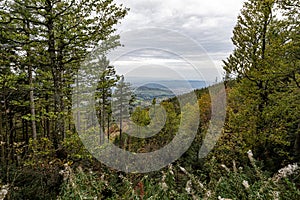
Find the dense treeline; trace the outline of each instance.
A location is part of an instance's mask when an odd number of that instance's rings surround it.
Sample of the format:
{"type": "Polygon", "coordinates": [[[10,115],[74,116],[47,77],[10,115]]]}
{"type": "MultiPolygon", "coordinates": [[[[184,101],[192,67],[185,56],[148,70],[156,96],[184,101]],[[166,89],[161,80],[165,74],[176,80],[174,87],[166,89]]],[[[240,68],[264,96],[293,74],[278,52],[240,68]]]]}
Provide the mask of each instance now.
{"type": "Polygon", "coordinates": [[[58,156],[60,147],[68,133],[75,133],[74,123],[72,121],[71,105],[72,85],[81,64],[89,53],[102,43],[114,38],[115,26],[127,14],[127,9],[115,4],[112,0],[102,1],[87,0],[79,1],[73,0],[69,1],[61,0],[5,0],[0,2],[0,53],[1,57],[0,62],[0,112],[1,168],[3,181],[11,182],[11,167],[24,165],[24,160],[32,157],[32,153],[38,151],[54,151],[52,156],[58,156]],[[30,151],[30,146],[36,149],[30,151]]]}
{"type": "MultiPolygon", "coordinates": [[[[126,133],[127,127],[126,118],[131,118],[136,124],[136,134],[144,134],[142,126],[149,125],[154,131],[162,120],[154,117],[152,124],[149,116],[153,116],[153,110],[136,105],[133,96],[129,93],[130,99],[123,99],[124,93],[129,87],[122,76],[116,75],[114,68],[105,57],[105,53],[118,45],[118,37],[114,35],[114,25],[127,14],[127,9],[117,6],[112,0],[102,1],[84,0],[80,1],[48,0],[10,0],[0,2],[0,56],[0,143],[1,148],[0,183],[0,200],[3,194],[9,199],[188,199],[300,199],[300,183],[298,163],[300,156],[300,0],[246,0],[233,31],[232,41],[235,47],[231,55],[223,62],[226,73],[224,80],[227,96],[227,115],[221,138],[206,159],[199,159],[198,154],[211,119],[211,98],[208,88],[195,91],[198,101],[195,105],[179,105],[179,100],[189,99],[191,93],[161,102],[160,105],[166,110],[165,125],[154,137],[142,139],[131,136],[126,133]],[[109,141],[124,149],[138,153],[156,151],[171,142],[179,128],[182,114],[200,109],[200,122],[198,127],[192,127],[196,118],[189,118],[186,129],[198,129],[194,141],[186,153],[177,161],[160,171],[146,174],[127,174],[110,169],[94,159],[83,146],[75,130],[73,117],[71,104],[72,90],[79,67],[94,48],[101,44],[105,45],[97,62],[91,63],[95,69],[101,69],[100,80],[97,86],[96,98],[98,117],[102,125],[101,132],[107,134],[109,141]],[[116,87],[114,98],[118,100],[114,111],[110,104],[112,96],[111,87],[116,87]],[[128,109],[123,102],[129,100],[132,104],[128,109]],[[112,112],[117,112],[116,118],[112,119],[112,112]],[[127,108],[130,113],[123,113],[127,108]]],[[[163,110],[154,110],[157,116],[163,116],[163,110]]],[[[100,133],[100,142],[104,140],[100,133]]]]}
{"type": "Polygon", "coordinates": [[[299,140],[300,114],[299,109],[300,95],[299,81],[300,63],[299,34],[300,28],[299,1],[248,1],[242,10],[235,28],[232,40],[235,46],[234,51],[224,63],[228,79],[233,78],[236,80],[235,84],[229,88],[228,117],[225,131],[226,143],[231,143],[233,151],[226,152],[240,161],[247,149],[252,149],[257,158],[263,161],[266,167],[270,170],[276,170],[286,164],[293,161],[299,161],[299,140]]]}

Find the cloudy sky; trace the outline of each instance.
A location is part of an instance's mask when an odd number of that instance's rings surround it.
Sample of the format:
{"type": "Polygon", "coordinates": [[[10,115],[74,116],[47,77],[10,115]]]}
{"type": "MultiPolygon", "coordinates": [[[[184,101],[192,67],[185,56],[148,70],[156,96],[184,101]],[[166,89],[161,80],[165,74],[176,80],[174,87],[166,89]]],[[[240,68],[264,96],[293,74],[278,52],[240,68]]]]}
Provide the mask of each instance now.
{"type": "Polygon", "coordinates": [[[232,31],[243,2],[242,0],[154,0],[116,0],[116,2],[130,8],[128,15],[124,18],[118,27],[118,32],[121,36],[121,42],[124,46],[111,54],[110,58],[114,63],[118,72],[124,74],[129,77],[136,77],[145,78],[154,77],[160,79],[177,79],[176,75],[188,79],[204,79],[207,81],[211,81],[218,77],[222,76],[222,60],[226,58],[233,50],[233,46],[230,39],[232,36],[232,31]]]}

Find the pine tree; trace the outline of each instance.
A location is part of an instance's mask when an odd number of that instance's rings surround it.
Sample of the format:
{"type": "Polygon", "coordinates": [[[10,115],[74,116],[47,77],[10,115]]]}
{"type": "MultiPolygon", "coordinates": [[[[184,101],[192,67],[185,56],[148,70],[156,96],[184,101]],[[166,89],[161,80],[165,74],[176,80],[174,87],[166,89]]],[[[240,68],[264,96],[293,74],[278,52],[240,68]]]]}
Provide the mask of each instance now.
{"type": "Polygon", "coordinates": [[[104,1],[97,1],[89,0],[77,1],[73,0],[69,1],[39,0],[20,0],[12,1],[6,0],[1,3],[1,16],[0,20],[1,32],[1,45],[9,48],[10,55],[5,57],[7,63],[14,66],[14,71],[27,74],[29,89],[28,96],[31,106],[31,116],[33,137],[40,133],[35,133],[34,123],[37,117],[45,120],[36,125],[36,129],[45,129],[45,135],[51,138],[57,148],[59,142],[65,137],[67,121],[71,108],[71,85],[74,81],[74,77],[81,63],[86,57],[100,42],[108,39],[115,31],[114,25],[127,14],[127,10],[115,4],[110,0],[104,1]],[[34,102],[35,98],[39,101],[34,102]]]}
{"type": "Polygon", "coordinates": [[[299,17],[296,0],[291,1],[253,0],[248,0],[245,3],[237,22],[232,40],[235,47],[234,51],[224,63],[227,76],[236,80],[232,88],[229,88],[228,113],[228,120],[226,124],[226,132],[232,133],[229,136],[240,148],[235,148],[235,159],[239,159],[243,157],[243,152],[250,148],[260,159],[265,161],[265,165],[269,167],[273,170],[280,166],[280,163],[292,158],[293,153],[291,144],[297,143],[297,126],[299,122],[298,102],[299,90],[297,86],[297,79],[299,72],[299,60],[296,56],[299,48],[297,41],[299,30],[299,23],[296,22],[299,17]],[[284,10],[282,5],[293,4],[289,9],[284,10]],[[284,15],[280,17],[276,16],[277,12],[284,15]]]}
{"type": "MultiPolygon", "coordinates": [[[[233,31],[234,35],[232,40],[235,47],[234,51],[224,63],[225,64],[224,68],[227,73],[241,81],[241,85],[243,85],[243,95],[251,96],[256,101],[257,109],[253,108],[253,112],[258,116],[261,116],[265,106],[269,103],[270,86],[270,82],[268,74],[269,70],[268,59],[267,55],[270,45],[270,37],[269,30],[274,19],[273,16],[273,12],[274,2],[267,0],[250,0],[245,3],[240,16],[238,16],[238,22],[233,31]]],[[[263,128],[263,119],[259,117],[256,120],[256,132],[259,133],[263,128]]]]}
{"type": "Polygon", "coordinates": [[[98,109],[101,128],[100,140],[103,144],[104,140],[105,127],[107,127],[107,131],[108,139],[109,141],[109,133],[111,118],[112,110],[111,106],[112,96],[112,90],[119,78],[116,74],[116,72],[113,66],[109,65],[109,62],[103,55],[98,62],[98,65],[94,66],[100,71],[99,79],[99,83],[98,86],[96,90],[96,99],[98,99],[98,107],[95,109],[98,109]]]}
{"type": "Polygon", "coordinates": [[[116,85],[115,90],[113,93],[112,112],[112,116],[114,117],[114,121],[118,124],[119,128],[119,138],[120,144],[122,147],[123,143],[123,139],[122,135],[123,131],[123,122],[129,122],[130,114],[133,105],[132,105],[134,97],[133,93],[131,91],[130,84],[124,81],[124,76],[121,76],[120,79],[116,85]]]}
{"type": "MultiPolygon", "coordinates": [[[[5,0],[0,2],[0,53],[1,57],[0,62],[1,73],[0,77],[1,99],[2,127],[1,136],[10,143],[25,140],[28,144],[29,138],[38,139],[46,136],[53,142],[56,150],[59,144],[66,136],[67,129],[71,132],[75,132],[71,120],[71,109],[72,85],[80,66],[87,57],[99,44],[109,40],[114,36],[115,26],[126,15],[127,10],[116,4],[111,0],[100,1],[88,0],[79,1],[73,0],[69,1],[65,0],[5,0]]],[[[113,45],[106,45],[105,51],[116,47],[113,45]]],[[[6,151],[14,154],[8,147],[6,151]]]]}

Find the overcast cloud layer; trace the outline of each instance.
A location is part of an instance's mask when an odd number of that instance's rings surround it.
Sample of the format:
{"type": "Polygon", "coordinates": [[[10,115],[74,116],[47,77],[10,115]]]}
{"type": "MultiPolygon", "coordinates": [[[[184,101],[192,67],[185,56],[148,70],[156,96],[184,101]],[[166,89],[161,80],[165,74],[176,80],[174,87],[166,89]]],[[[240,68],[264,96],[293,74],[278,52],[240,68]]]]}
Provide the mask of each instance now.
{"type": "MultiPolygon", "coordinates": [[[[128,34],[128,31],[132,31],[143,28],[160,28],[173,30],[185,35],[189,38],[195,40],[206,51],[220,71],[222,61],[230,54],[233,49],[231,41],[232,31],[236,21],[239,11],[242,7],[243,1],[239,0],[162,0],[116,0],[115,2],[122,4],[126,7],[130,8],[128,15],[123,19],[121,24],[117,27],[120,34],[127,32],[126,37],[121,38],[121,42],[125,45],[132,46],[136,48],[141,48],[149,46],[149,40],[139,40],[133,44],[133,39],[142,35],[128,34]]],[[[162,60],[162,56],[156,53],[151,53],[143,51],[136,54],[131,53],[130,56],[121,60],[116,64],[127,63],[127,66],[133,66],[135,61],[139,58],[143,60],[148,57],[155,61],[162,60]]],[[[178,41],[175,36],[170,38],[159,39],[156,41],[167,49],[169,45],[179,42],[184,43],[184,41],[178,41]]],[[[193,57],[192,53],[199,55],[199,48],[195,48],[195,51],[188,48],[186,53],[193,57]]],[[[184,44],[176,45],[181,49],[177,51],[184,51],[184,44]]],[[[175,58],[169,57],[173,64],[175,58]]],[[[180,61],[178,60],[177,67],[180,67],[180,61]]],[[[208,74],[210,69],[205,69],[208,74]]],[[[163,34],[162,32],[156,34],[163,34]]]]}

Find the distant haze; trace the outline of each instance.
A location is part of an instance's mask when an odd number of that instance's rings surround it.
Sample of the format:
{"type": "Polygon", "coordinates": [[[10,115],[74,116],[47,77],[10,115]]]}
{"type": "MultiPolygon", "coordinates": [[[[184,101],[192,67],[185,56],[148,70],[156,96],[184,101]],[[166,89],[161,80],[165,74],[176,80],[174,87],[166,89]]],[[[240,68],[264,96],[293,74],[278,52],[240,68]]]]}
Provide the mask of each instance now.
{"type": "Polygon", "coordinates": [[[231,40],[233,28],[244,0],[213,0],[209,1],[201,0],[188,0],[184,1],[180,0],[143,0],[133,1],[117,0],[115,1],[131,9],[128,14],[117,28],[121,36],[121,42],[127,49],[120,54],[120,51],[115,53],[124,56],[114,61],[118,74],[125,74],[134,77],[146,78],[150,76],[160,79],[169,79],[173,80],[182,79],[173,76],[165,67],[169,68],[177,72],[187,80],[198,80],[213,81],[217,78],[220,81],[223,75],[222,64],[222,60],[226,59],[233,50],[233,46],[231,40]],[[190,65],[177,55],[182,55],[191,59],[198,57],[194,63],[201,75],[196,75],[190,65]],[[133,70],[142,66],[146,65],[150,68],[141,70],[128,74],[128,72],[133,70]],[[161,30],[143,31],[143,28],[161,28],[161,30]],[[192,43],[186,40],[188,37],[197,43],[192,43]],[[167,30],[177,31],[180,34],[175,34],[167,30]],[[157,48],[152,49],[147,47],[159,47],[162,51],[157,48]],[[159,72],[154,68],[160,67],[159,72]]]}
{"type": "Polygon", "coordinates": [[[152,90],[153,89],[166,90],[170,91],[173,95],[178,95],[190,92],[196,89],[199,89],[207,87],[212,84],[211,82],[207,82],[198,80],[171,80],[151,79],[143,79],[136,77],[130,77],[125,80],[130,83],[133,89],[136,89],[140,91],[146,89],[152,90]]]}

